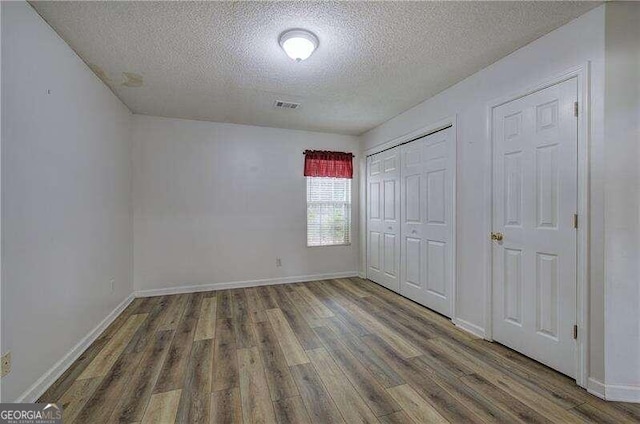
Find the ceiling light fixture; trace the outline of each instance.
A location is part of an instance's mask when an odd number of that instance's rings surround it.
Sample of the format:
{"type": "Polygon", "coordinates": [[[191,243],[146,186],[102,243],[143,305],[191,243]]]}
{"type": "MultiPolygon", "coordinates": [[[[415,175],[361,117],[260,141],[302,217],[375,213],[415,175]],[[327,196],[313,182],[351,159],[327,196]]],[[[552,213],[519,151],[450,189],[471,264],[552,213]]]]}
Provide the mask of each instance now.
{"type": "Polygon", "coordinates": [[[312,33],[308,31],[300,29],[295,29],[286,31],[280,35],[279,42],[280,45],[289,57],[297,62],[303,61],[304,60],[311,56],[311,55],[318,46],[319,42],[317,37],[312,33]]]}

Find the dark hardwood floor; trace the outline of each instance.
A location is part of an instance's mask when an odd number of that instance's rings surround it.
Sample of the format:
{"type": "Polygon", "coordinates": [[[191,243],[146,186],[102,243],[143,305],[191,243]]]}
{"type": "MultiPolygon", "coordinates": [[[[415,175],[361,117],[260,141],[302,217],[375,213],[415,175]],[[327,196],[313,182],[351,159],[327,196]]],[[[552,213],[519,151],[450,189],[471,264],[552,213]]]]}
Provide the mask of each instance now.
{"type": "Polygon", "coordinates": [[[567,377],[498,344],[480,340],[454,327],[447,319],[369,281],[355,278],[136,299],[41,398],[40,402],[57,402],[64,407],[64,423],[322,423],[345,422],[418,423],[523,422],[546,423],[640,423],[640,405],[606,402],[588,394],[567,377]]]}

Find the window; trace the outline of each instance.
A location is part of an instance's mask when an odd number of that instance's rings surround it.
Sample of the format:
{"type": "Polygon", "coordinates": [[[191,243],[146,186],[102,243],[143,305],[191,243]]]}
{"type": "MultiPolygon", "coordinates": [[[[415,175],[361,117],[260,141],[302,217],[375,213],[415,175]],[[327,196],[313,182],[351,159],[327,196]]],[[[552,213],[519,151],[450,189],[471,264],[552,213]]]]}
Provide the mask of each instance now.
{"type": "Polygon", "coordinates": [[[307,246],[321,246],[350,245],[351,215],[351,181],[353,173],[352,153],[315,150],[305,150],[304,175],[307,179],[307,246]]]}
{"type": "Polygon", "coordinates": [[[351,228],[351,178],[307,177],[307,246],[349,245],[351,228]]]}

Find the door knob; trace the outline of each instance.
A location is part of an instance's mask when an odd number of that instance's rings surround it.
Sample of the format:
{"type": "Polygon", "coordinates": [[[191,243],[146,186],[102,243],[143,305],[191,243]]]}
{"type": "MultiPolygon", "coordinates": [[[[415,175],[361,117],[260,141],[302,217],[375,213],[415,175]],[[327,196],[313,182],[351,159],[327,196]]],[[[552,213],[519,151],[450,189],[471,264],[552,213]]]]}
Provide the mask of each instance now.
{"type": "Polygon", "coordinates": [[[502,241],[504,237],[502,233],[498,232],[492,232],[491,235],[491,240],[496,241],[502,241]]]}

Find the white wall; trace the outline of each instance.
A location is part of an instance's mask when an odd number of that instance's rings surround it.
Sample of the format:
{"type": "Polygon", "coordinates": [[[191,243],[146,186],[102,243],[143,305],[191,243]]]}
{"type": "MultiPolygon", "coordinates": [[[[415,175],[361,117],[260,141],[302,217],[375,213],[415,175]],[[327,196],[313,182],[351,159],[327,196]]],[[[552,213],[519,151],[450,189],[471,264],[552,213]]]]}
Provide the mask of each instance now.
{"type": "Polygon", "coordinates": [[[606,60],[605,109],[605,239],[605,376],[607,396],[640,402],[640,165],[640,3],[630,2],[614,2],[606,4],[606,30],[605,53],[606,60]]]}
{"type": "Polygon", "coordinates": [[[364,148],[368,149],[456,114],[458,118],[457,201],[457,244],[458,248],[457,293],[457,318],[481,329],[485,327],[485,281],[490,261],[490,254],[486,224],[490,207],[490,193],[484,183],[491,170],[487,159],[491,141],[487,137],[487,105],[492,100],[521,92],[557,74],[590,61],[591,71],[591,88],[590,201],[591,226],[589,235],[591,239],[590,263],[591,297],[591,357],[590,374],[602,381],[604,376],[603,341],[603,226],[603,110],[604,88],[604,7],[599,7],[528,45],[450,88],[364,134],[361,138],[364,148]]]}
{"type": "Polygon", "coordinates": [[[26,2],[2,2],[2,322],[1,351],[12,351],[12,372],[2,379],[1,398],[5,401],[14,401],[97,325],[132,292],[131,271],[132,229],[129,125],[131,116],[128,110],[36,13],[26,2]],[[109,281],[115,278],[115,290],[111,293],[109,281]]]}
{"type": "Polygon", "coordinates": [[[356,137],[261,127],[150,117],[134,115],[133,123],[134,163],[134,188],[135,290],[140,291],[182,286],[343,273],[355,273],[358,265],[358,188],[357,169],[352,186],[353,245],[345,247],[306,247],[306,187],[303,175],[304,149],[349,151],[359,155],[359,143],[356,137]],[[282,258],[282,267],[275,267],[276,257],[282,258]]]}

